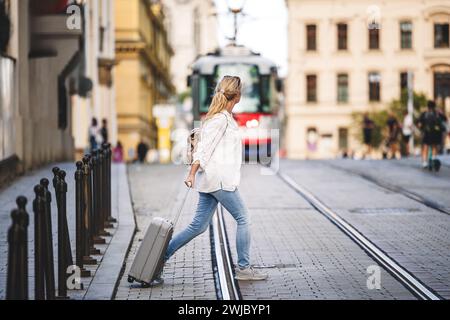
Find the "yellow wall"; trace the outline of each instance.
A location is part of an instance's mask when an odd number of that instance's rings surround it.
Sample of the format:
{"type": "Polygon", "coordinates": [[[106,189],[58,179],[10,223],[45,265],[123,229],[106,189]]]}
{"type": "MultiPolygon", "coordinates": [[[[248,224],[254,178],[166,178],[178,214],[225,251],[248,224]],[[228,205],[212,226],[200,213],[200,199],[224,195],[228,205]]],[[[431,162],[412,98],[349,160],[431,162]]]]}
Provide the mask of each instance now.
{"type": "Polygon", "coordinates": [[[158,90],[157,82],[163,80],[168,92],[174,91],[170,79],[170,71],[168,67],[172,51],[167,41],[167,37],[163,22],[164,15],[155,15],[149,0],[115,0],[116,10],[116,53],[118,64],[115,70],[119,139],[124,147],[126,160],[130,160],[129,153],[130,148],[136,150],[137,145],[141,140],[147,143],[152,150],[158,146],[156,124],[152,116],[152,109],[155,104],[167,101],[168,97],[161,94],[158,90]],[[165,41],[157,41],[158,37],[165,41]]]}

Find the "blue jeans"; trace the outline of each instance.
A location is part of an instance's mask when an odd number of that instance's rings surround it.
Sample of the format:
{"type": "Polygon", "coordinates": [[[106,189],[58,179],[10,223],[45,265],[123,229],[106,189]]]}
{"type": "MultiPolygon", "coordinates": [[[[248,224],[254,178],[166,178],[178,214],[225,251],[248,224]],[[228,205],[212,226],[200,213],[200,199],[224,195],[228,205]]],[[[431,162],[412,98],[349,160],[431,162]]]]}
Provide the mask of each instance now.
{"type": "Polygon", "coordinates": [[[196,237],[206,231],[208,227],[219,202],[223,205],[226,210],[229,211],[237,223],[237,228],[236,243],[238,258],[238,266],[244,269],[250,265],[249,258],[250,238],[248,212],[237,189],[233,192],[221,190],[211,193],[199,193],[199,200],[195,217],[188,227],[173,237],[168,246],[165,257],[166,262],[176,251],[196,237]]]}

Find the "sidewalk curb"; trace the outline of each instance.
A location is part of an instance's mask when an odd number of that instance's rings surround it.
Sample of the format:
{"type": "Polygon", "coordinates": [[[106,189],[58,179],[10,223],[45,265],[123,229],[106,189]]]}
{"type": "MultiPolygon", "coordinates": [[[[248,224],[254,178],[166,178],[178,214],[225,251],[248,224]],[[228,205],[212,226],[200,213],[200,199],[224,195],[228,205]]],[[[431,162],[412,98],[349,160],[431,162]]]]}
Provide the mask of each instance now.
{"type": "Polygon", "coordinates": [[[120,278],[121,271],[126,259],[127,252],[134,235],[136,226],[134,218],[126,167],[126,164],[115,165],[117,168],[116,179],[112,178],[113,197],[112,216],[118,220],[117,228],[104,255],[101,263],[91,283],[87,292],[84,297],[84,300],[112,300],[116,285],[120,278]],[[113,192],[115,187],[118,192],[113,192]],[[116,199],[113,195],[117,195],[116,199]]]}

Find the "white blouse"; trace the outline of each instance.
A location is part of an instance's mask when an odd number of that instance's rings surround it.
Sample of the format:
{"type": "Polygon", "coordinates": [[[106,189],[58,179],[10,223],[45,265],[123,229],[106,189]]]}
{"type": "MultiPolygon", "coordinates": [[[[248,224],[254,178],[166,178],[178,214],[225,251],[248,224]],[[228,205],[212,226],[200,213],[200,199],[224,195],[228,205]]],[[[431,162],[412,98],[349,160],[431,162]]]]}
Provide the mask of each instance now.
{"type": "Polygon", "coordinates": [[[209,193],[220,190],[235,191],[240,182],[240,170],[242,162],[242,142],[239,131],[239,127],[229,112],[224,110],[205,122],[202,127],[199,140],[196,151],[193,155],[193,162],[199,161],[201,169],[198,173],[194,187],[198,192],[209,193]]]}

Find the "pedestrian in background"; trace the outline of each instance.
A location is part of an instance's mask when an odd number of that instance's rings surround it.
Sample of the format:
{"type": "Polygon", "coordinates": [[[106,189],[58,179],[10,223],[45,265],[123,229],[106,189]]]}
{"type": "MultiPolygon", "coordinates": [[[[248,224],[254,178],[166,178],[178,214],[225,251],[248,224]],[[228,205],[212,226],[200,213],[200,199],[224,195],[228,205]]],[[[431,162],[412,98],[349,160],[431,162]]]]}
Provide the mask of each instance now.
{"type": "Polygon", "coordinates": [[[409,144],[411,138],[413,133],[414,126],[413,121],[413,117],[409,115],[408,111],[404,111],[404,115],[402,127],[402,140],[404,144],[405,148],[405,156],[407,157],[410,155],[409,144]]]}
{"type": "Polygon", "coordinates": [[[140,163],[144,163],[149,149],[148,145],[142,140],[141,140],[137,147],[138,160],[140,163]]]}
{"type": "Polygon", "coordinates": [[[388,129],[387,146],[389,150],[390,154],[390,159],[395,159],[398,149],[398,140],[400,132],[400,126],[399,122],[395,116],[393,112],[389,112],[389,115],[386,124],[388,129]]]}
{"type": "Polygon", "coordinates": [[[116,146],[113,150],[113,162],[118,163],[122,163],[123,161],[123,147],[120,141],[119,140],[116,146]]]}
{"type": "Polygon", "coordinates": [[[102,143],[108,143],[109,141],[108,128],[107,121],[108,120],[104,119],[102,121],[102,126],[100,130],[100,134],[102,138],[102,143]]]}
{"type": "Polygon", "coordinates": [[[240,181],[240,171],[242,160],[242,143],[239,133],[239,127],[231,114],[234,106],[240,102],[242,85],[239,77],[225,76],[217,85],[208,113],[202,127],[196,151],[193,154],[193,159],[190,172],[184,183],[196,189],[199,193],[199,200],[195,217],[188,227],[173,237],[168,246],[165,256],[165,262],[179,249],[207,230],[219,202],[226,208],[237,222],[236,248],[237,246],[238,266],[236,270],[236,280],[265,280],[267,275],[253,269],[250,264],[250,236],[248,210],[239,193],[238,188],[240,181]],[[196,175],[200,168],[197,184],[195,181],[196,175]]]}
{"type": "Polygon", "coordinates": [[[367,155],[368,156],[370,157],[372,150],[372,141],[373,131],[375,127],[375,125],[372,119],[370,119],[369,114],[365,113],[363,118],[363,122],[362,126],[363,130],[363,143],[365,147],[365,149],[363,153],[363,159],[365,159],[367,155]]]}
{"type": "Polygon", "coordinates": [[[437,155],[437,150],[439,145],[442,141],[442,133],[444,130],[442,120],[439,114],[436,110],[436,106],[435,102],[430,100],[427,105],[427,111],[423,112],[419,119],[418,125],[422,133],[422,168],[428,168],[429,150],[431,147],[431,161],[435,160],[437,155]]]}
{"type": "Polygon", "coordinates": [[[89,128],[89,141],[91,152],[92,152],[98,148],[99,139],[98,138],[99,131],[98,128],[98,122],[96,118],[92,118],[91,122],[91,126],[89,128]]]}

